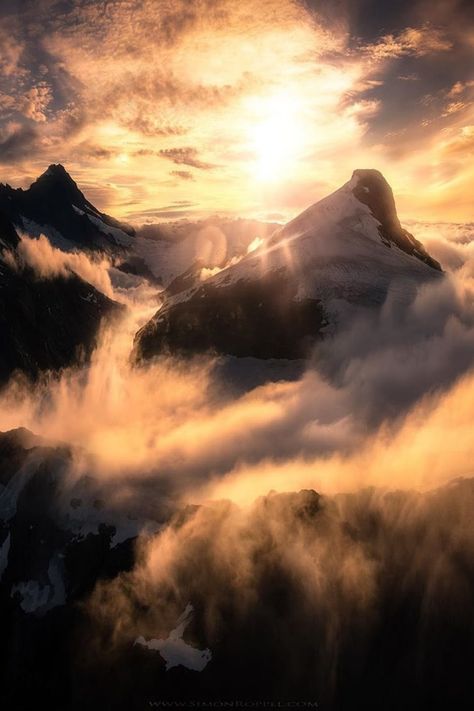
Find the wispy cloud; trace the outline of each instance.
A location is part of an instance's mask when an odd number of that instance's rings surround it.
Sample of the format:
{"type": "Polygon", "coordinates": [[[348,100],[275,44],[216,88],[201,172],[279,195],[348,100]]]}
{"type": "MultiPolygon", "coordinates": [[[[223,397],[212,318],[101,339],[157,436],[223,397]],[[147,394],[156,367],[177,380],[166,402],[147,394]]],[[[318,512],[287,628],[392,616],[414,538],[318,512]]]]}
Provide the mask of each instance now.
{"type": "Polygon", "coordinates": [[[207,170],[215,167],[213,164],[200,160],[197,148],[187,147],[177,148],[162,149],[159,151],[159,155],[169,160],[178,165],[186,165],[203,170],[207,170]]]}
{"type": "MultiPolygon", "coordinates": [[[[337,4],[340,10],[316,0],[243,0],[212,0],[128,3],[120,0],[71,0],[58,11],[54,3],[40,0],[3,15],[0,36],[0,165],[8,166],[8,181],[19,184],[52,161],[63,160],[79,179],[106,184],[109,204],[100,205],[120,215],[135,200],[137,210],[153,209],[157,190],[164,200],[191,195],[202,211],[278,212],[289,216],[342,183],[355,166],[374,165],[384,170],[395,186],[402,186],[402,208],[416,214],[415,194],[421,205],[442,211],[452,195],[449,183],[442,192],[429,170],[441,155],[436,146],[454,140],[471,122],[467,52],[474,32],[462,2],[448,10],[446,2],[386,4],[369,1],[337,4]],[[192,180],[190,170],[169,171],[169,162],[199,171],[192,180]],[[423,164],[430,167],[423,182],[418,179],[423,164]],[[421,101],[424,94],[435,97],[430,105],[421,101]]],[[[446,151],[442,159],[460,176],[469,174],[469,166],[460,153],[446,151]]],[[[456,207],[466,217],[465,198],[456,207]]],[[[461,179],[463,193],[468,179],[461,179]]]]}
{"type": "Polygon", "coordinates": [[[390,59],[410,55],[421,57],[429,54],[448,51],[452,48],[452,43],[447,37],[443,30],[426,25],[417,28],[411,27],[406,28],[397,34],[389,34],[383,36],[373,44],[365,47],[364,50],[373,58],[377,60],[382,59],[390,59]]]}
{"type": "Polygon", "coordinates": [[[170,172],[170,175],[174,176],[183,180],[194,181],[195,179],[192,173],[188,171],[182,170],[174,170],[170,172]]]}

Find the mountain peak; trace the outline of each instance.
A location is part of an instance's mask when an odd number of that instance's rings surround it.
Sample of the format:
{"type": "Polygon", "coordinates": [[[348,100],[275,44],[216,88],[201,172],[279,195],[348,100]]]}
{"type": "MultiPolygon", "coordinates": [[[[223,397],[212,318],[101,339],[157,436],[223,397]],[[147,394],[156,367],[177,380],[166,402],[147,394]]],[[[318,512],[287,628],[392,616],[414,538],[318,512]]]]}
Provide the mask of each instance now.
{"type": "Polygon", "coordinates": [[[37,184],[53,183],[59,183],[71,185],[77,188],[76,184],[62,164],[51,164],[36,180],[31,187],[37,184]]]}
{"type": "Polygon", "coordinates": [[[358,201],[367,206],[374,217],[380,224],[379,230],[382,240],[388,244],[392,243],[396,245],[403,251],[416,257],[435,269],[441,271],[441,267],[438,262],[431,257],[420,242],[406,230],[402,226],[398,217],[394,196],[391,187],[380,171],[373,169],[355,169],[348,185],[358,201]]]}
{"type": "Polygon", "coordinates": [[[420,242],[401,226],[397,213],[394,196],[391,187],[380,171],[373,169],[357,169],[353,171],[351,180],[333,193],[312,205],[272,235],[267,246],[272,247],[284,239],[310,235],[318,244],[317,251],[334,250],[334,240],[330,235],[342,230],[347,232],[348,221],[357,227],[353,232],[356,236],[360,231],[357,226],[360,220],[361,206],[374,218],[371,222],[374,245],[383,243],[387,249],[395,246],[404,252],[418,259],[437,271],[443,271],[438,262],[431,257],[420,242]]]}
{"type": "Polygon", "coordinates": [[[134,230],[102,212],[89,202],[79,187],[63,165],[53,163],[25,190],[21,188],[15,189],[0,185],[0,208],[19,229],[33,236],[45,234],[54,246],[58,246],[62,249],[74,249],[78,247],[122,252],[125,247],[129,246],[134,230]]]}
{"type": "Polygon", "coordinates": [[[37,178],[33,184],[41,182],[41,183],[54,181],[55,182],[71,183],[76,186],[76,184],[69,174],[64,166],[59,163],[51,163],[51,165],[37,178]]]}
{"type": "Polygon", "coordinates": [[[298,360],[306,357],[314,344],[351,320],[359,309],[380,309],[389,297],[400,308],[405,308],[420,286],[441,277],[441,268],[420,243],[400,225],[391,188],[379,170],[355,170],[351,180],[330,195],[311,206],[277,231],[254,252],[198,285],[178,294],[166,293],[160,311],[136,334],[134,358],[147,360],[161,353],[188,353],[209,352],[240,357],[298,360]]]}
{"type": "Polygon", "coordinates": [[[380,171],[373,169],[356,169],[353,173],[350,183],[353,193],[358,200],[369,207],[375,218],[389,231],[400,230],[401,228],[396,209],[395,201],[391,187],[380,171]]]}
{"type": "Polygon", "coordinates": [[[42,175],[57,176],[64,176],[70,178],[68,173],[62,164],[58,163],[59,164],[51,164],[48,168],[42,175]]]}
{"type": "Polygon", "coordinates": [[[62,164],[51,164],[32,184],[28,191],[32,194],[44,198],[53,195],[55,199],[65,200],[78,206],[82,206],[87,202],[85,197],[74,180],[72,178],[62,164]]]}

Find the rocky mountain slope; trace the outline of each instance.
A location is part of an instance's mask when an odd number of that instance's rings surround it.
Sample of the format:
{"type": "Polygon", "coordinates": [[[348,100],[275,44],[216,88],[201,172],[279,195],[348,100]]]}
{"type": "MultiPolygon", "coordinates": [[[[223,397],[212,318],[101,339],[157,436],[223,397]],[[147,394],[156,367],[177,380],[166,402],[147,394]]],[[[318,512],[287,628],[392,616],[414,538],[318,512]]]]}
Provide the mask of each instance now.
{"type": "Polygon", "coordinates": [[[79,249],[98,250],[114,254],[120,254],[131,245],[134,232],[132,228],[99,211],[89,202],[62,165],[53,163],[27,190],[12,188],[8,185],[0,184],[0,210],[4,212],[17,229],[35,237],[44,234],[53,245],[63,250],[79,249]]]}
{"type": "Polygon", "coordinates": [[[187,220],[158,224],[147,224],[136,228],[119,221],[97,209],[85,196],[76,183],[61,164],[53,164],[26,190],[13,188],[0,183],[0,209],[10,220],[17,230],[33,238],[44,234],[52,244],[64,251],[99,251],[111,256],[122,271],[140,276],[165,288],[173,281],[175,291],[182,289],[182,275],[187,275],[186,283],[199,284],[202,269],[217,269],[246,254],[249,246],[269,236],[278,225],[254,220],[214,217],[193,222],[187,220]]]}
{"type": "Polygon", "coordinates": [[[474,626],[466,616],[473,584],[471,509],[474,498],[474,481],[466,478],[429,492],[361,490],[351,494],[325,497],[312,490],[262,496],[240,519],[239,536],[232,535],[235,510],[228,501],[166,510],[158,493],[147,487],[140,506],[114,506],[113,490],[91,476],[69,477],[73,453],[69,447],[46,442],[24,429],[0,434],[0,701],[5,708],[25,709],[47,696],[49,709],[140,709],[154,705],[235,704],[235,699],[281,704],[282,697],[304,706],[309,700],[330,711],[347,707],[392,709],[471,708],[474,626]],[[139,531],[148,536],[168,524],[169,542],[182,541],[175,553],[173,578],[160,577],[161,558],[157,556],[149,569],[141,567],[141,554],[135,545],[139,531]],[[227,539],[234,546],[231,558],[223,553],[227,539]]]}
{"type": "Polygon", "coordinates": [[[0,385],[4,384],[15,371],[20,371],[35,379],[41,371],[55,370],[87,360],[95,347],[101,324],[121,312],[122,307],[72,272],[66,275],[59,275],[44,279],[28,266],[19,269],[12,258],[19,241],[19,237],[8,217],[0,211],[0,385]]]}
{"type": "Polygon", "coordinates": [[[201,284],[175,294],[168,294],[160,311],[135,337],[135,356],[139,361],[164,352],[191,353],[209,351],[238,356],[253,356],[261,358],[300,358],[305,356],[315,341],[360,308],[378,308],[388,296],[401,302],[406,301],[422,284],[442,277],[441,267],[414,237],[401,227],[390,187],[381,174],[374,170],[356,170],[348,183],[328,197],[315,204],[270,237],[256,250],[201,284]]]}

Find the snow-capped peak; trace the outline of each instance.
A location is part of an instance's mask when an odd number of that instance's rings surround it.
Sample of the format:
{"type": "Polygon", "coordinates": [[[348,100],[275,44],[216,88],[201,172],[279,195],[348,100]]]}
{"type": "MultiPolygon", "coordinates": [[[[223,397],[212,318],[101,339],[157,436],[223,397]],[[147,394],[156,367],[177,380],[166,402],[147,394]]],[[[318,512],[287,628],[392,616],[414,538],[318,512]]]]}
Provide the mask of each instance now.
{"type": "MultiPolygon", "coordinates": [[[[358,237],[369,238],[376,246],[394,247],[419,260],[436,270],[441,271],[440,265],[426,251],[421,243],[412,235],[402,228],[397,213],[393,193],[388,183],[379,171],[371,169],[356,169],[349,181],[333,193],[311,206],[272,236],[269,244],[274,245],[282,241],[312,235],[314,240],[313,248],[318,252],[334,254],[338,237],[352,233],[355,241],[358,237]]],[[[344,251],[345,255],[353,249],[357,250],[357,244],[348,245],[344,239],[344,251]]]]}

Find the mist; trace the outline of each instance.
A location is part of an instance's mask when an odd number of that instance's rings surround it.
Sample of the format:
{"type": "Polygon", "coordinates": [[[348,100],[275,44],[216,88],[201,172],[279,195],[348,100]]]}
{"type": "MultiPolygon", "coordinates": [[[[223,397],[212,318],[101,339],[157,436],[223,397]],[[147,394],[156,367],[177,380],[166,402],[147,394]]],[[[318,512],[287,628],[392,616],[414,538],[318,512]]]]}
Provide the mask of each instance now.
{"type": "MultiPolygon", "coordinates": [[[[423,494],[410,491],[389,493],[371,489],[330,498],[306,490],[296,494],[269,494],[243,510],[230,502],[215,503],[181,513],[161,533],[140,543],[134,570],[97,586],[87,606],[94,626],[86,631],[92,658],[85,666],[98,665],[100,675],[105,660],[132,648],[134,636],[164,638],[191,599],[198,615],[187,637],[194,647],[213,650],[212,690],[238,698],[254,697],[252,670],[259,669],[259,688],[270,687],[275,698],[316,699],[323,705],[341,703],[356,678],[365,679],[364,700],[387,693],[387,708],[396,708],[405,700],[412,667],[427,683],[434,701],[438,690],[438,674],[449,668],[454,690],[473,640],[473,625],[463,617],[470,604],[469,592],[473,577],[474,532],[471,515],[474,489],[472,480],[423,494]],[[410,649],[407,668],[391,663],[391,676],[383,679],[377,677],[379,667],[398,654],[400,644],[410,649]],[[465,627],[447,658],[439,640],[449,641],[446,630],[465,627]]],[[[193,699],[198,687],[206,693],[206,680],[191,678],[183,692],[193,699]]],[[[160,675],[161,694],[166,698],[169,682],[160,675]]],[[[422,703],[411,691],[410,704],[422,703]]],[[[360,704],[357,690],[350,700],[360,704]]]]}
{"type": "MultiPolygon", "coordinates": [[[[119,320],[103,327],[90,363],[43,376],[33,384],[18,374],[0,393],[0,431],[25,427],[41,437],[41,445],[59,446],[69,454],[54,461],[61,472],[59,497],[66,507],[91,485],[94,497],[106,502],[107,512],[66,513],[78,530],[109,537],[112,552],[131,536],[129,565],[115,576],[97,579],[81,603],[74,664],[82,698],[98,698],[105,688],[103,703],[119,706],[123,695],[134,691],[134,669],[152,669],[163,698],[176,699],[175,676],[168,676],[156,659],[187,612],[184,648],[203,655],[201,682],[187,678],[183,694],[191,699],[210,696],[258,698],[263,688],[271,689],[272,698],[314,699],[331,707],[344,704],[360,682],[365,702],[387,692],[395,709],[404,703],[403,689],[413,684],[413,668],[434,704],[446,673],[465,695],[464,666],[473,649],[474,631],[463,612],[469,607],[473,580],[474,527],[471,513],[474,500],[472,413],[474,402],[474,257],[468,231],[432,229],[432,254],[446,254],[448,267],[440,279],[407,293],[402,304],[397,283],[380,310],[361,309],[315,346],[310,358],[284,379],[281,363],[205,355],[189,358],[161,356],[144,365],[133,360],[133,336],[160,306],[160,289],[137,276],[121,272],[108,258],[64,253],[50,245],[46,238],[21,240],[14,268],[33,270],[39,280],[76,273],[125,307],[119,320]],[[410,649],[406,668],[392,665],[400,650],[410,649]],[[252,386],[237,382],[243,371],[258,373],[252,386]],[[112,693],[106,680],[109,667],[121,680],[112,693]],[[457,643],[447,663],[442,649],[455,634],[457,643]],[[378,669],[393,669],[390,680],[378,678],[378,669]]],[[[33,449],[32,463],[49,456],[33,449]]],[[[413,692],[414,706],[427,703],[413,692]]]]}
{"type": "MultiPolygon", "coordinates": [[[[346,491],[362,485],[429,487],[469,474],[472,448],[469,426],[473,390],[474,310],[471,246],[445,239],[443,245],[459,250],[463,263],[435,283],[421,288],[404,310],[389,297],[380,312],[362,312],[344,328],[317,346],[300,379],[268,382],[245,392],[229,389],[222,378],[222,358],[204,356],[186,360],[164,357],[138,368],[130,359],[134,333],[157,310],[158,290],[132,275],[123,274],[104,260],[93,261],[85,255],[66,254],[54,248],[43,237],[39,240],[22,239],[20,254],[42,279],[69,270],[83,276],[92,275],[96,287],[127,306],[120,325],[104,329],[89,366],[64,370],[59,377],[45,376],[36,386],[15,378],[1,394],[0,430],[23,426],[50,440],[67,443],[87,457],[87,468],[104,481],[116,478],[132,481],[159,480],[183,500],[201,501],[218,496],[248,503],[272,489],[309,487],[328,492],[346,491]],[[455,450],[447,448],[451,436],[455,450]]],[[[246,365],[251,370],[257,363],[247,358],[246,365]]]]}
{"type": "Polygon", "coordinates": [[[40,279],[51,279],[58,276],[68,276],[73,272],[109,297],[113,297],[113,289],[108,270],[112,263],[103,256],[95,258],[84,253],[74,252],[64,252],[51,244],[46,236],[42,234],[37,238],[33,238],[21,233],[19,244],[14,252],[6,252],[6,258],[10,266],[20,271],[26,267],[31,268],[40,279]]]}
{"type": "Polygon", "coordinates": [[[194,0],[0,0],[0,708],[24,711],[46,702],[50,711],[142,711],[153,708],[314,709],[321,711],[471,711],[474,697],[474,232],[472,192],[474,180],[474,2],[440,0],[194,0]]]}

